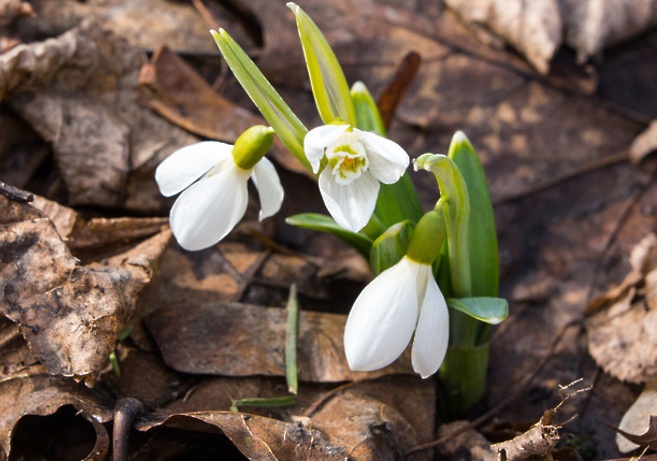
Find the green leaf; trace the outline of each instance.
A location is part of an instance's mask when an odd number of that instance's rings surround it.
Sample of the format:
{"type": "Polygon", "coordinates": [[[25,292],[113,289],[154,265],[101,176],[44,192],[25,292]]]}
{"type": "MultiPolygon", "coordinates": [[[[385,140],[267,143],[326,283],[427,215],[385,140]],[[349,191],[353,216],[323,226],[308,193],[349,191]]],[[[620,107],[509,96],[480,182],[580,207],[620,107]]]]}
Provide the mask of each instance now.
{"type": "Polygon", "coordinates": [[[309,16],[295,3],[290,2],[286,5],[294,12],[305,59],[309,74],[312,90],[320,116],[325,124],[333,123],[337,118],[356,127],[356,117],[348,85],[342,69],[334,53],[325,37],[309,16]]]}
{"type": "Polygon", "coordinates": [[[478,157],[473,147],[465,135],[459,131],[453,136],[450,146],[448,155],[458,167],[467,186],[470,204],[470,224],[468,232],[468,246],[470,265],[472,289],[471,294],[475,296],[497,296],[499,283],[498,245],[492,204],[484,170],[478,157]]]}
{"type": "Polygon", "coordinates": [[[464,313],[483,322],[495,325],[503,321],[508,315],[508,303],[504,298],[490,297],[473,297],[469,298],[447,298],[447,304],[454,309],[464,313]]]}
{"type": "Polygon", "coordinates": [[[351,232],[341,227],[330,217],[325,215],[312,213],[305,213],[292,216],[286,219],[286,223],[292,225],[303,228],[330,233],[340,238],[349,244],[366,258],[368,258],[372,244],[372,240],[363,234],[351,232]]]}
{"type": "Polygon", "coordinates": [[[412,236],[415,225],[411,220],[405,220],[392,226],[388,229],[373,242],[370,252],[370,266],[374,274],[377,275],[399,262],[406,253],[412,236]]]}
{"type": "Polygon", "coordinates": [[[274,130],[281,140],[292,153],[304,166],[308,171],[312,171],[303,148],[303,140],[308,130],[292,111],[258,68],[244,51],[225,30],[221,29],[211,33],[224,58],[235,76],[263,116],[274,130]]]}
{"type": "Polygon", "coordinates": [[[356,127],[362,130],[373,132],[382,136],[386,137],[386,130],[377,105],[367,88],[363,82],[358,81],[351,87],[351,97],[354,105],[356,117],[356,127]]]}

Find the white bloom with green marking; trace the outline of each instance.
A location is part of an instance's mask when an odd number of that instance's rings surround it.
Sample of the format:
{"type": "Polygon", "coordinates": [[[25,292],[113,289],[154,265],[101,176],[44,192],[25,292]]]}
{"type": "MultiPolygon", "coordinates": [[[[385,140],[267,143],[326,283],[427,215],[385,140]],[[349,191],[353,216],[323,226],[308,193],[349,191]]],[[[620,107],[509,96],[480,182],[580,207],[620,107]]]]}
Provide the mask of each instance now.
{"type": "Polygon", "coordinates": [[[432,375],[438,370],[445,356],[448,345],[449,333],[449,316],[446,302],[433,276],[431,265],[417,262],[405,255],[396,265],[383,272],[367,285],[356,300],[346,322],[344,337],[344,344],[347,361],[351,369],[357,371],[373,371],[389,365],[401,355],[412,339],[412,361],[413,369],[424,378],[432,375]]]}
{"type": "Polygon", "coordinates": [[[341,227],[354,232],[361,230],[368,222],[374,210],[381,183],[390,184],[397,182],[403,174],[409,163],[408,154],[398,145],[392,141],[373,133],[363,131],[346,124],[319,126],[307,133],[304,140],[304,150],[314,173],[319,173],[320,167],[324,166],[319,177],[319,184],[321,195],[330,214],[341,227]]]}
{"type": "Polygon", "coordinates": [[[273,215],[280,209],[284,193],[281,183],[272,163],[263,156],[273,141],[273,129],[259,126],[247,130],[237,141],[235,146],[219,142],[207,141],[183,147],[166,158],[156,169],[155,178],[162,194],[167,197],[181,193],[170,211],[170,225],[173,233],[180,245],[187,250],[194,251],[210,247],[224,238],[244,216],[248,202],[247,182],[251,177],[258,191],[261,205],[260,220],[273,215]]]}

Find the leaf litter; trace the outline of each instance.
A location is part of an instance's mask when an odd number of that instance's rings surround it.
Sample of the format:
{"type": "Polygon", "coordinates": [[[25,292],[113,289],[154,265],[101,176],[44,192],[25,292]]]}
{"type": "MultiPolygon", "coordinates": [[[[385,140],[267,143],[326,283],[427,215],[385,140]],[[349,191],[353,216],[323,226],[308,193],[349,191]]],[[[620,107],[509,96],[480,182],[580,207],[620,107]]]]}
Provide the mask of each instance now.
{"type": "MultiPolygon", "coordinates": [[[[147,439],[158,440],[163,458],[193,448],[192,434],[214,428],[249,458],[398,459],[405,451],[434,438],[436,392],[431,383],[406,376],[408,356],[372,380],[347,370],[341,351],[341,320],[354,297],[336,295],[336,280],[326,268],[335,251],[327,251],[323,238],[305,237],[296,248],[320,248],[321,256],[279,252],[254,241],[248,220],[230,240],[196,255],[180,251],[161,228],[168,203],[160,197],[152,179],[153,168],[170,152],[203,136],[230,142],[245,123],[257,120],[229,77],[224,76],[219,95],[172,52],[158,46],[170,23],[136,31],[129,16],[140,8],[189,8],[186,4],[140,2],[120,20],[95,23],[88,17],[107,18],[121,10],[109,2],[57,2],[74,14],[66,16],[50,2],[33,2],[37,17],[12,18],[11,36],[19,38],[0,57],[1,122],[42,138],[34,147],[12,141],[30,155],[18,155],[13,147],[0,146],[4,181],[74,206],[76,210],[36,197],[33,203],[3,202],[3,251],[12,258],[1,282],[23,295],[3,298],[1,399],[8,404],[0,422],[4,454],[21,441],[22,424],[35,425],[29,415],[61,415],[71,405],[92,429],[88,457],[103,458],[109,447],[108,427],[120,402],[136,397],[144,406],[135,423],[147,439]],[[282,354],[284,316],[280,310],[291,282],[298,283],[302,304],[300,361],[302,381],[297,407],[228,412],[231,402],[240,397],[273,396],[284,394],[282,354]],[[190,440],[173,447],[157,437],[154,428],[184,429],[190,440]],[[82,324],[91,329],[61,336],[50,333],[82,324]],[[106,365],[111,351],[118,356],[121,376],[106,365]],[[129,323],[133,328],[130,337],[117,344],[117,338],[129,323]],[[151,63],[135,44],[157,52],[151,63]],[[53,314],[56,308],[79,316],[74,320],[53,314]],[[24,280],[12,273],[16,264],[26,269],[24,280]],[[47,180],[35,181],[46,167],[53,171],[47,180]],[[118,217],[138,213],[145,218],[118,217]]],[[[354,6],[308,3],[308,9],[328,34],[352,81],[361,78],[379,95],[408,51],[417,50],[423,62],[391,125],[392,136],[416,151],[439,150],[454,129],[464,129],[480,148],[496,195],[520,197],[496,209],[503,256],[504,287],[520,307],[493,343],[489,403],[497,401],[531,366],[557,328],[581,313],[594,267],[618,258],[652,226],[650,169],[618,164],[525,199],[519,192],[600,158],[624,152],[646,124],[602,104],[563,92],[552,75],[541,81],[504,53],[476,44],[443,7],[391,4],[378,9],[361,0],[354,5],[370,15],[352,14],[354,6]],[[568,194],[578,197],[569,204],[561,199],[568,194]],[[624,205],[626,221],[617,222],[624,205]],[[639,186],[646,194],[632,196],[639,186]]],[[[246,8],[263,27],[262,68],[310,121],[315,115],[299,72],[293,73],[297,37],[281,5],[257,0],[246,8]]],[[[539,419],[558,384],[593,372],[570,338],[532,389],[544,398],[527,395],[499,415],[512,420],[539,419]]],[[[634,389],[605,380],[618,391],[612,403],[595,387],[578,429],[597,438],[598,460],[614,456],[601,423],[602,407],[617,421],[634,389]]],[[[207,56],[212,41],[186,40],[201,17],[191,15],[171,49],[207,56]]],[[[588,47],[576,45],[582,60],[618,39],[593,22],[588,47]]],[[[626,285],[621,316],[646,290],[637,276],[626,285]]],[[[283,236],[279,224],[257,228],[263,242],[283,236]]],[[[425,203],[431,202],[436,186],[418,179],[425,203]]],[[[133,452],[153,446],[132,434],[129,446],[133,452]]],[[[552,55],[527,56],[536,67],[547,66],[552,55]]],[[[459,449],[487,444],[477,432],[459,449]]],[[[217,9],[212,17],[235,17],[236,10],[217,9]]],[[[605,277],[612,281],[624,266],[617,263],[605,277]]],[[[347,276],[362,284],[362,273],[346,271],[347,276]]],[[[561,79],[576,87],[584,81],[561,79]]],[[[215,72],[219,56],[211,50],[215,72]]],[[[290,175],[293,184],[309,186],[290,175]]],[[[193,66],[208,71],[206,62],[193,66]]],[[[255,43],[245,34],[247,48],[255,43]]],[[[629,29],[616,37],[637,33],[629,29]]]]}

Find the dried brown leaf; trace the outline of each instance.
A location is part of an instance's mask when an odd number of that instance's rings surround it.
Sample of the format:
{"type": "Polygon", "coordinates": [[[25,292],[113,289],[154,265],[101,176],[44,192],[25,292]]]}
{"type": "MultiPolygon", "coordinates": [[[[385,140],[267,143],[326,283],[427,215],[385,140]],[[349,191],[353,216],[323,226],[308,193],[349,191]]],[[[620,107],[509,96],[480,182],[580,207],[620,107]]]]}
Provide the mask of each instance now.
{"type": "MultiPolygon", "coordinates": [[[[107,422],[112,418],[111,402],[101,394],[85,386],[63,378],[44,375],[32,375],[10,378],[0,381],[0,406],[3,410],[0,414],[0,447],[4,453],[0,453],[0,458],[9,457],[14,429],[21,418],[28,415],[36,415],[40,416],[51,415],[64,405],[71,405],[87,417],[92,418],[99,422],[107,422]]],[[[102,450],[102,439],[101,444],[96,446],[94,450],[102,450]]],[[[97,429],[97,433],[102,437],[102,430],[97,429]]]]}
{"type": "Polygon", "coordinates": [[[620,380],[636,383],[646,382],[657,376],[657,357],[654,352],[657,348],[657,342],[652,333],[657,326],[657,312],[654,308],[654,271],[657,267],[657,236],[650,234],[636,245],[631,254],[630,261],[633,269],[626,277],[620,287],[613,288],[593,301],[587,309],[588,348],[591,355],[604,370],[620,380]]]}
{"type": "MultiPolygon", "coordinates": [[[[402,452],[423,439],[430,430],[433,420],[433,405],[434,391],[430,381],[423,381],[413,377],[397,377],[380,381],[366,382],[340,388],[321,397],[304,416],[292,417],[292,423],[251,414],[220,411],[203,411],[180,413],[171,413],[167,416],[140,421],[137,427],[141,430],[147,430],[162,425],[199,430],[199,426],[193,424],[194,419],[219,428],[246,457],[255,460],[308,459],[345,460],[385,460],[399,459],[402,452]],[[403,408],[406,403],[412,403],[416,400],[421,411],[414,413],[412,409],[403,408]]],[[[420,454],[417,459],[428,459],[427,454],[420,454]]],[[[302,384],[300,391],[305,392],[302,384]]]]}
{"type": "Polygon", "coordinates": [[[446,5],[455,10],[468,21],[477,24],[484,24],[520,51],[532,64],[538,71],[544,74],[549,71],[549,63],[561,43],[562,21],[557,0],[543,0],[528,2],[521,0],[445,0],[446,5]]]}
{"type": "Polygon", "coordinates": [[[558,0],[562,3],[564,23],[566,30],[565,42],[577,51],[577,58],[579,62],[584,62],[591,57],[597,55],[605,48],[636,36],[657,25],[657,1],[651,0],[639,2],[631,0],[558,0]]]}
{"type": "Polygon", "coordinates": [[[645,130],[638,135],[629,147],[629,158],[635,165],[638,164],[646,157],[657,149],[657,121],[653,121],[645,130]]]}
{"type": "Polygon", "coordinates": [[[83,2],[72,0],[59,0],[55,2],[48,0],[33,0],[33,5],[38,17],[33,26],[43,34],[58,35],[77,26],[86,18],[92,18],[106,29],[125,39],[135,46],[152,51],[159,43],[165,43],[180,52],[215,55],[218,51],[208,32],[208,28],[217,28],[216,24],[208,24],[190,3],[162,0],[133,0],[128,3],[118,0],[90,0],[83,2]]]}
{"type": "MultiPolygon", "coordinates": [[[[178,371],[197,374],[215,374],[229,376],[247,376],[252,375],[285,376],[284,349],[286,313],[283,309],[236,303],[214,303],[171,305],[162,308],[145,317],[145,324],[155,339],[167,365],[178,371]]],[[[392,365],[380,371],[370,373],[352,372],[347,365],[342,342],[345,317],[341,315],[301,311],[300,322],[298,362],[300,380],[315,382],[337,382],[362,379],[393,373],[413,373],[408,354],[392,365]]]]}
{"type": "Polygon", "coordinates": [[[616,437],[616,444],[620,452],[627,453],[639,447],[639,445],[653,445],[657,448],[657,420],[654,419],[657,414],[657,380],[653,380],[647,384],[635,401],[623,416],[618,428],[614,428],[618,433],[616,437]],[[624,434],[644,434],[641,436],[624,437],[624,434]]]}
{"type": "Polygon", "coordinates": [[[72,203],[107,207],[123,205],[126,195],[134,201],[136,209],[159,207],[165,202],[159,196],[152,175],[155,165],[177,146],[193,143],[197,139],[174,127],[137,103],[135,89],[138,85],[139,70],[145,59],[143,52],[129,45],[91,21],[84,21],[81,25],[54,39],[19,46],[0,56],[0,99],[5,99],[8,105],[31,125],[43,138],[52,143],[58,168],[63,178],[72,203]],[[145,167],[149,170],[143,177],[133,176],[140,181],[128,190],[128,178],[133,169],[145,167]],[[145,188],[148,192],[135,191],[139,187],[145,188]],[[138,201],[129,195],[140,194],[138,201]]]}
{"type": "Polygon", "coordinates": [[[5,295],[0,306],[0,311],[21,327],[21,332],[49,373],[92,378],[104,367],[120,333],[134,312],[138,293],[150,279],[151,268],[165,247],[170,237],[169,232],[160,233],[130,250],[101,262],[83,266],[73,257],[50,219],[40,211],[27,204],[19,204],[0,197],[2,202],[0,243],[2,258],[0,262],[0,285],[5,295]]]}

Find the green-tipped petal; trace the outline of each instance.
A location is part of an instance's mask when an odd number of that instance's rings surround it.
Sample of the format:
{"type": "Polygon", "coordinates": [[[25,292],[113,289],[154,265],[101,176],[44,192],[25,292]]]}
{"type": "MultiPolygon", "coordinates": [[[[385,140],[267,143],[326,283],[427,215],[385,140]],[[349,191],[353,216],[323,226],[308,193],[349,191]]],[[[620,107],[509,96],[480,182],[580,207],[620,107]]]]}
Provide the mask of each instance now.
{"type": "Polygon", "coordinates": [[[308,130],[296,116],[245,52],[230,36],[224,29],[217,31],[211,31],[212,36],[233,73],[251,99],[285,145],[300,162],[310,171],[311,169],[303,151],[303,140],[308,130]]]}
{"type": "Polygon", "coordinates": [[[320,116],[326,125],[339,119],[356,127],[356,117],[348,85],[342,69],[333,51],[322,33],[309,16],[295,3],[290,2],[286,5],[295,13],[300,38],[306,63],[308,69],[313,93],[320,116]]]}

